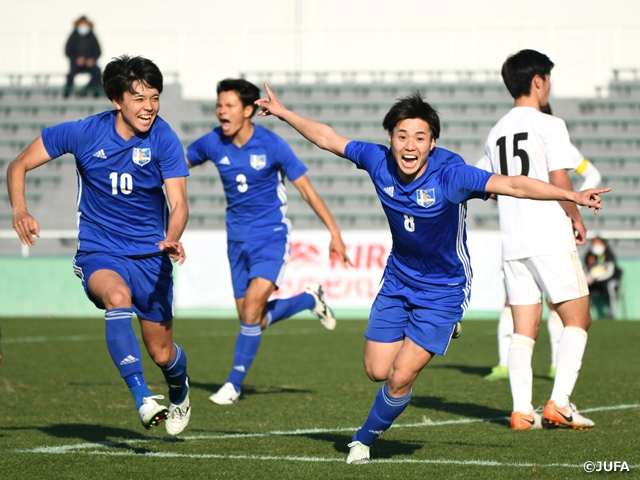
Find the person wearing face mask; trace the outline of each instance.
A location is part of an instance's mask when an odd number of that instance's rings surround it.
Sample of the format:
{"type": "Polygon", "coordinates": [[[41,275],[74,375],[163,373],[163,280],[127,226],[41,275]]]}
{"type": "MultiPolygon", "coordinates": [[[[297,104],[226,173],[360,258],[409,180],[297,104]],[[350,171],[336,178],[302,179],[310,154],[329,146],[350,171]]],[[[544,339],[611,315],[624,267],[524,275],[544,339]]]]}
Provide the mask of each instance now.
{"type": "Polygon", "coordinates": [[[615,318],[616,312],[616,293],[622,273],[616,264],[615,256],[609,247],[606,241],[600,237],[595,237],[591,243],[590,249],[585,256],[584,260],[586,271],[586,277],[589,288],[590,295],[596,294],[601,296],[608,308],[606,318],[615,318]]]}
{"type": "Polygon", "coordinates": [[[91,90],[96,97],[100,95],[101,85],[101,73],[100,69],[96,63],[101,54],[100,46],[96,36],[93,32],[93,23],[88,20],[86,16],[82,16],[74,22],[74,29],[66,43],[65,52],[70,61],[70,67],[64,91],[64,97],[68,98],[73,91],[75,75],[82,72],[86,72],[90,73],[91,77],[89,84],[80,92],[84,94],[91,90]]]}

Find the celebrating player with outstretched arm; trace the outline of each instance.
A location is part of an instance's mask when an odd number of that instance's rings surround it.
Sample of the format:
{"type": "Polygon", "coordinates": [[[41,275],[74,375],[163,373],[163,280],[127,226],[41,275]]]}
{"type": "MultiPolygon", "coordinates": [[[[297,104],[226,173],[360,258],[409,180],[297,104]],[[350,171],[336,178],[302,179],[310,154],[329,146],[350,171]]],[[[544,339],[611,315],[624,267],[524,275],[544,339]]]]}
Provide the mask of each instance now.
{"type": "Polygon", "coordinates": [[[388,133],[390,147],[345,139],[326,125],[307,119],[286,109],[265,83],[268,96],[255,102],[262,108],[260,115],[272,114],[285,121],[318,147],[350,160],[369,173],[389,222],[393,244],[379,292],[373,304],[366,333],[364,361],[367,374],[372,381],[386,381],[376,397],[367,420],[353,437],[347,463],[369,462],[369,448],[378,436],[388,429],[409,403],[411,388],[418,375],[435,354],[445,355],[456,322],[462,318],[469,302],[472,275],[466,241],[465,219],[467,199],[488,198],[492,193],[530,199],[570,201],[598,209],[602,208],[599,194],[608,190],[589,190],[577,193],[522,176],[510,177],[490,173],[465,164],[461,156],[435,146],[440,133],[440,122],[437,113],[417,92],[396,102],[384,118],[382,125],[388,133]]]}
{"type": "Polygon", "coordinates": [[[79,229],[78,250],[73,261],[74,272],[82,281],[87,297],[99,308],[105,310],[106,338],[109,353],[131,392],[143,426],[149,428],[165,420],[167,433],[177,435],[186,427],[191,415],[186,355],[172,340],[173,296],[172,260],[182,265],[186,257],[180,239],[187,222],[186,179],[188,172],[179,138],[158,115],[164,78],[157,66],[147,58],[123,56],[114,59],[106,66],[103,76],[104,91],[116,109],[78,120],[47,128],[9,165],[7,175],[14,227],[24,245],[34,245],[33,235],[39,236],[38,222],[28,213],[24,192],[26,173],[67,152],[75,155],[79,187],[77,221],[79,229]],[[155,401],[165,397],[153,395],[144,379],[139,345],[132,326],[133,313],[137,314],[144,342],[149,354],[162,371],[169,388],[169,409],[155,401]]]}

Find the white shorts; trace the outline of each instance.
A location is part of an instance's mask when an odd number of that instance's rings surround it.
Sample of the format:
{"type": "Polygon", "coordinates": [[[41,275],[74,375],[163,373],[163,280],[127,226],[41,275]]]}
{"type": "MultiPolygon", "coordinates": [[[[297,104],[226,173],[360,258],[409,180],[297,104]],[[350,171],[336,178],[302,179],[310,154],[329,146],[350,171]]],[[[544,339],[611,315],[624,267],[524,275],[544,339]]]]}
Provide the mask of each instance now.
{"type": "Polygon", "coordinates": [[[554,304],[586,296],[589,292],[586,279],[577,252],[573,251],[564,253],[531,257],[503,262],[503,268],[508,299],[511,305],[528,305],[540,303],[542,299],[541,292],[545,293],[550,302],[554,304]]]}

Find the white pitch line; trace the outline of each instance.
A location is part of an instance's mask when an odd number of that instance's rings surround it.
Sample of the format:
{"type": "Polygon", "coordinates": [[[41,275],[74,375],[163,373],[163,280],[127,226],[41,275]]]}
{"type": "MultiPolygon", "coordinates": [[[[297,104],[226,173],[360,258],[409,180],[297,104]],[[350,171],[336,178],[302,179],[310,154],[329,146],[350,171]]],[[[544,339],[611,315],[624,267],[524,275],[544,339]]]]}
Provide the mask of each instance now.
{"type": "Polygon", "coordinates": [[[10,385],[9,381],[5,378],[3,378],[4,386],[5,387],[4,390],[9,393],[15,393],[15,389],[10,385]]]}
{"type": "MultiPolygon", "coordinates": [[[[87,453],[91,455],[122,456],[128,456],[160,458],[217,459],[226,460],[247,460],[270,461],[285,461],[319,463],[344,463],[345,459],[341,457],[314,457],[280,456],[238,455],[208,454],[184,454],[169,452],[149,452],[141,453],[117,451],[107,452],[96,451],[87,453]]],[[[526,468],[555,468],[559,467],[572,468],[583,468],[585,463],[577,464],[556,463],[548,464],[532,463],[526,462],[510,463],[493,461],[471,460],[427,459],[373,459],[369,463],[380,464],[438,464],[468,466],[503,467],[526,468]]],[[[628,466],[634,469],[640,467],[640,464],[628,466]]]]}
{"type": "MultiPolygon", "coordinates": [[[[94,448],[101,448],[113,446],[145,444],[163,442],[170,443],[178,441],[199,440],[222,440],[277,436],[297,436],[311,434],[338,433],[343,432],[354,432],[360,427],[339,427],[337,428],[323,428],[301,429],[285,431],[278,430],[263,432],[211,435],[198,435],[174,437],[139,439],[131,439],[119,441],[108,441],[46,447],[40,447],[17,451],[23,453],[37,453],[64,454],[79,450],[84,450],[94,448]]],[[[496,417],[492,418],[474,419],[467,418],[452,420],[434,421],[426,420],[425,422],[405,424],[393,424],[390,428],[403,428],[432,427],[448,425],[460,425],[509,419],[507,417],[496,417]]],[[[608,411],[640,408],[640,404],[629,404],[625,405],[594,407],[595,408],[580,410],[584,412],[608,411]]]]}

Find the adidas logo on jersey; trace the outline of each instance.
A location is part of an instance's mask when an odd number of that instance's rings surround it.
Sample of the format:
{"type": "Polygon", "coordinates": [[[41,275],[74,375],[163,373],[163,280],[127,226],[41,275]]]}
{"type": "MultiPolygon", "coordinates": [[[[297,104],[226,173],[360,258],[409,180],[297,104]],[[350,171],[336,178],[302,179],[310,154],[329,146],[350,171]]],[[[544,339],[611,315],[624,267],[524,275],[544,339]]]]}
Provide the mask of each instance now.
{"type": "Polygon", "coordinates": [[[390,197],[394,197],[394,186],[389,186],[391,187],[385,187],[384,189],[385,193],[387,193],[390,197]]]}
{"type": "Polygon", "coordinates": [[[220,160],[219,164],[222,165],[230,165],[230,161],[228,157],[226,156],[220,160]]]}
{"type": "Polygon", "coordinates": [[[106,153],[105,155],[103,148],[93,154],[93,157],[95,157],[103,159],[107,159],[106,153]]]}
{"type": "Polygon", "coordinates": [[[139,361],[140,360],[131,355],[128,355],[127,357],[123,359],[120,363],[120,365],[125,365],[134,363],[139,361]]]}
{"type": "Polygon", "coordinates": [[[235,370],[239,372],[244,373],[246,372],[244,365],[237,365],[233,367],[233,370],[235,370]]]}

